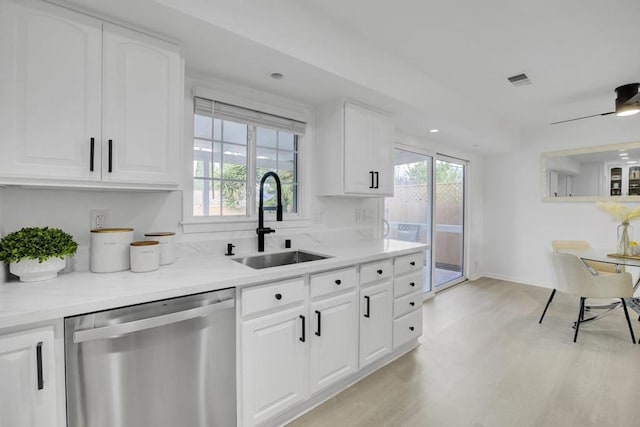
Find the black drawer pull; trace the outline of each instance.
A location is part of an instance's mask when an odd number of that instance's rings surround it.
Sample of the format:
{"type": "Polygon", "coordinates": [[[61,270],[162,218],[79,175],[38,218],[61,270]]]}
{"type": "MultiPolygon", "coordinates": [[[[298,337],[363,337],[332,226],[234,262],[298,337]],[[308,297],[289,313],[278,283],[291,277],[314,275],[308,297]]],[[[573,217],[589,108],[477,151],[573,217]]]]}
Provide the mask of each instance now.
{"type": "Polygon", "coordinates": [[[364,315],[365,318],[369,318],[370,316],[370,296],[365,296],[366,304],[366,311],[364,315]]]}
{"type": "Polygon", "coordinates": [[[108,141],[108,172],[111,173],[112,173],[113,153],[113,142],[110,138],[108,141]]]}
{"type": "Polygon", "coordinates": [[[415,282],[410,282],[410,286],[413,287],[415,287],[415,282]]]}
{"type": "Polygon", "coordinates": [[[415,306],[415,302],[410,302],[411,307],[412,306],[415,306]]]}
{"type": "Polygon", "coordinates": [[[90,138],[90,172],[93,172],[94,170],[94,163],[95,143],[95,138],[91,137],[93,138],[90,138]]]}
{"type": "Polygon", "coordinates": [[[374,171],[369,171],[370,176],[371,180],[371,184],[369,188],[371,189],[375,188],[374,181],[374,171]]]}
{"type": "Polygon", "coordinates": [[[278,293],[276,294],[275,295],[275,299],[277,300],[281,300],[282,298],[282,294],[278,293]]]}
{"type": "Polygon", "coordinates": [[[377,189],[379,188],[379,172],[377,171],[374,172],[375,178],[375,184],[374,188],[377,189]]]}
{"type": "Polygon", "coordinates": [[[415,261],[414,261],[410,262],[411,267],[412,266],[415,266],[416,265],[415,261]]]}
{"type": "Polygon", "coordinates": [[[306,329],[305,322],[306,320],[304,315],[300,315],[299,317],[302,321],[302,336],[298,339],[302,342],[305,342],[306,340],[306,329]]]}
{"type": "Polygon", "coordinates": [[[378,269],[380,270],[377,270],[377,274],[382,275],[383,274],[383,270],[382,269],[378,269]]]}
{"type": "Polygon", "coordinates": [[[317,330],[315,333],[316,336],[321,336],[321,312],[317,310],[315,312],[317,315],[317,330]]]}
{"type": "Polygon", "coordinates": [[[409,329],[410,331],[414,331],[415,328],[412,326],[410,326],[409,329]]]}
{"type": "Polygon", "coordinates": [[[341,281],[342,280],[338,279],[336,281],[335,279],[335,284],[337,285],[341,285],[341,281]]]}
{"type": "Polygon", "coordinates": [[[38,342],[36,348],[37,370],[37,390],[43,390],[44,386],[43,372],[42,349],[43,342],[38,342]]]}

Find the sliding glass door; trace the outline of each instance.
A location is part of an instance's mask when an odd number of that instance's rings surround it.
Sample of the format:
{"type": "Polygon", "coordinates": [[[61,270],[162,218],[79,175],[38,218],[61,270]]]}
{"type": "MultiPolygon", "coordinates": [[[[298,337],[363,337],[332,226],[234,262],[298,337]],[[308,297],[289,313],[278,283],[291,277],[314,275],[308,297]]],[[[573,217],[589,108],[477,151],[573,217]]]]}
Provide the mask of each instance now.
{"type": "Polygon", "coordinates": [[[464,253],[465,231],[464,223],[465,201],[465,174],[466,162],[442,156],[437,158],[435,164],[435,178],[434,237],[435,284],[436,290],[444,289],[465,280],[464,261],[464,253]]]}
{"type": "Polygon", "coordinates": [[[386,237],[399,240],[423,243],[428,245],[424,262],[424,271],[423,292],[426,297],[433,295],[431,261],[432,219],[432,172],[433,158],[429,156],[402,149],[394,149],[395,164],[394,173],[394,196],[385,200],[385,231],[386,237]]]}

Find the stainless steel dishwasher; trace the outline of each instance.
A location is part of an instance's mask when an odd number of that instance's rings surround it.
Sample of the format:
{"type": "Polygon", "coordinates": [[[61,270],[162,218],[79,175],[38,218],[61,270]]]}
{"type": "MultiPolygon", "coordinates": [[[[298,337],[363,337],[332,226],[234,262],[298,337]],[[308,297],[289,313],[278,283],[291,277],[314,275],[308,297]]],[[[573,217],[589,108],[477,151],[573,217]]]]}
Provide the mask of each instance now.
{"type": "Polygon", "coordinates": [[[65,353],[68,427],[228,427],[236,425],[235,346],[235,288],[217,291],[98,312],[65,319],[65,353]]]}

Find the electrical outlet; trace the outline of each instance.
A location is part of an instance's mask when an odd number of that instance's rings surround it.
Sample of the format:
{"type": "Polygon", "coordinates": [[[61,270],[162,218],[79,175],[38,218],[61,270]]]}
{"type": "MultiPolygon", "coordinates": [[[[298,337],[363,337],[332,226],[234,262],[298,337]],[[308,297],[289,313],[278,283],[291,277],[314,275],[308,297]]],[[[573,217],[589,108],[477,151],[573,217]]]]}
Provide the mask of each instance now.
{"type": "Polygon", "coordinates": [[[90,229],[98,229],[105,228],[108,222],[109,210],[103,209],[91,209],[90,212],[90,229]]]}

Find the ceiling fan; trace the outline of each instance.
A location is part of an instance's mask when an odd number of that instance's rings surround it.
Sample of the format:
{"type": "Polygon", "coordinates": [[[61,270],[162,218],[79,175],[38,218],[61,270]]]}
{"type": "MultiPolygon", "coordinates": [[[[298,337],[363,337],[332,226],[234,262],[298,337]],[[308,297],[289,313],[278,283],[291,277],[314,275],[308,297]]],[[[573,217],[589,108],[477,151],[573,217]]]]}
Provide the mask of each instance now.
{"type": "Polygon", "coordinates": [[[629,116],[640,112],[640,92],[639,94],[640,83],[633,83],[620,86],[615,89],[615,92],[617,96],[615,102],[615,111],[608,112],[586,116],[551,123],[551,125],[569,122],[592,117],[603,116],[614,114],[618,116],[629,116]]]}

